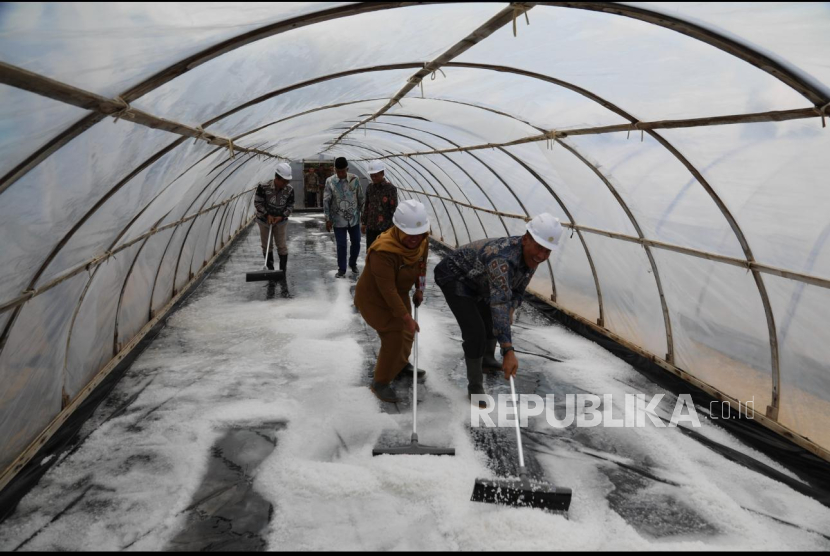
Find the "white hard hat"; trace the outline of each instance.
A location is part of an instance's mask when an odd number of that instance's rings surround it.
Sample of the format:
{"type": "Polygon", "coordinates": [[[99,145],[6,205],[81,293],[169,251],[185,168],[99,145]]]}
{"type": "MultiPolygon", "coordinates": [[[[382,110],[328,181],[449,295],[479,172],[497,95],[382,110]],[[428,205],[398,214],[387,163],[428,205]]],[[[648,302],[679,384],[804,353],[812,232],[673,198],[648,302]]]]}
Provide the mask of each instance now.
{"type": "Polygon", "coordinates": [[[278,164],[276,168],[276,175],[286,180],[292,180],[292,171],[290,165],[284,162],[278,164]]]}
{"type": "Polygon", "coordinates": [[[368,172],[370,175],[386,171],[385,170],[385,165],[380,161],[374,160],[369,162],[368,167],[368,172]]]}
{"type": "Polygon", "coordinates": [[[536,216],[527,224],[526,228],[537,243],[550,250],[555,249],[563,233],[563,228],[558,219],[547,213],[543,213],[536,216]]]}
{"type": "Polygon", "coordinates": [[[418,235],[428,231],[430,226],[424,205],[417,201],[409,199],[404,201],[399,204],[393,216],[393,223],[402,231],[408,235],[418,235]]]}

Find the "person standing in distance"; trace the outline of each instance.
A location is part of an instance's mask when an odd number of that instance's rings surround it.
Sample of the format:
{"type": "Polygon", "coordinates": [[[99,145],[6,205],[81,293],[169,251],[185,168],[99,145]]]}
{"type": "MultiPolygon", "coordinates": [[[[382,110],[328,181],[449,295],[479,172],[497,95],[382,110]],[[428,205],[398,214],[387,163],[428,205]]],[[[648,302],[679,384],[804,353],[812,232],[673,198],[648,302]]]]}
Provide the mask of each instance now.
{"type": "Polygon", "coordinates": [[[361,232],[366,235],[366,242],[367,254],[369,248],[378,236],[393,225],[393,216],[398,205],[397,190],[385,177],[385,166],[379,161],[371,161],[368,166],[368,170],[371,181],[367,187],[365,203],[361,216],[361,232]]]}
{"type": "Polygon", "coordinates": [[[344,278],[346,270],[347,235],[351,243],[349,252],[348,265],[354,274],[358,274],[357,261],[360,250],[361,235],[360,230],[360,215],[364,202],[363,192],[358,179],[354,174],[348,172],[348,163],[345,157],[337,157],[335,161],[335,174],[326,180],[323,202],[323,208],[326,221],[326,229],[329,233],[334,229],[337,248],[338,271],[335,277],[344,278]]]}

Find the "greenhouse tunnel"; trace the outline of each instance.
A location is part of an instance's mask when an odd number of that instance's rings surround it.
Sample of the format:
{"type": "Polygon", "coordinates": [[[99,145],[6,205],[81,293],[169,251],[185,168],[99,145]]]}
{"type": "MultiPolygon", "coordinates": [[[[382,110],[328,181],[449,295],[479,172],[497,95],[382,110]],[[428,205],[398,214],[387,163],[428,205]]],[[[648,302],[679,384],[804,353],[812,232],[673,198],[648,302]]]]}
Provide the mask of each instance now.
{"type": "MultiPolygon", "coordinates": [[[[91,488],[86,472],[73,471],[63,484],[60,471],[120,414],[98,415],[130,366],[177,348],[167,332],[189,323],[188,338],[243,320],[210,308],[236,291],[239,303],[284,319],[329,288],[331,319],[359,329],[347,285],[330,280],[334,246],[316,212],[296,212],[290,230],[294,292],[289,299],[243,283],[244,272],[261,264],[253,198],[256,184],[272,177],[277,163],[291,162],[299,207],[302,162],[346,157],[365,185],[369,161],[381,160],[400,198],[423,202],[430,219],[431,265],[454,248],[484,238],[522,235],[531,217],[548,211],[567,229],[560,245],[535,274],[528,290],[527,331],[554,358],[583,335],[622,359],[592,354],[611,369],[637,369],[667,392],[693,391],[700,410],[713,399],[740,416],[722,421],[710,415],[708,442],[731,446],[720,455],[783,485],[754,501],[743,535],[762,544],[763,529],[799,532],[780,547],[828,550],[830,518],[830,144],[830,6],[826,3],[744,4],[326,2],[265,4],[3,4],[0,9],[0,492],[4,496],[0,540],[3,549],[91,548],[38,533],[91,488]],[[48,489],[73,482],[76,494],[56,498],[48,489]]],[[[292,426],[290,409],[301,397],[276,410],[264,400],[212,408],[192,455],[181,445],[179,455],[199,476],[219,428],[245,422],[279,448],[292,426]]],[[[587,516],[600,502],[580,495],[583,479],[569,471],[564,476],[577,482],[570,522],[523,513],[526,540],[542,529],[582,539],[569,548],[641,548],[642,526],[618,545],[587,516]]],[[[104,531],[91,532],[100,548],[169,548],[199,486],[198,476],[169,499],[135,501],[137,516],[145,505],[169,505],[171,511],[152,510],[160,528],[147,538],[131,529],[109,545],[104,531]]],[[[413,533],[409,544],[354,544],[359,548],[477,548],[470,525],[448,521],[441,539],[413,533]]],[[[718,529],[733,550],[740,536],[725,525],[707,525],[670,534],[682,549],[707,549],[685,535],[718,529]]],[[[656,441],[667,456],[655,465],[677,472],[662,488],[683,483],[682,445],[656,441]]],[[[382,480],[340,470],[345,498],[382,480]]],[[[440,293],[423,306],[425,320],[457,335],[457,327],[438,311],[440,293]]],[[[288,537],[272,525],[266,546],[332,547],[288,537]]],[[[700,482],[690,496],[700,508],[722,502],[700,482]]],[[[292,479],[316,481],[321,470],[292,461],[292,479]]],[[[363,338],[354,363],[361,378],[373,344],[363,338]]],[[[468,475],[442,462],[428,469],[462,483],[468,475]]],[[[544,460],[540,470],[580,465],[576,459],[544,460]]],[[[734,496],[724,512],[746,511],[750,503],[734,496]]],[[[469,415],[469,404],[451,400],[459,423],[469,415]]],[[[607,432],[604,459],[622,461],[607,432]]],[[[133,404],[152,394],[137,387],[123,395],[133,404]]],[[[362,409],[350,425],[355,428],[373,417],[362,409]]],[[[87,512],[90,530],[107,509],[87,512]]],[[[458,428],[481,454],[476,433],[458,428]]],[[[435,514],[461,510],[432,501],[435,514]]],[[[346,454],[358,441],[337,435],[346,454]]],[[[406,471],[426,482],[413,462],[406,471]]],[[[329,434],[309,427],[302,434],[329,434]]]]}

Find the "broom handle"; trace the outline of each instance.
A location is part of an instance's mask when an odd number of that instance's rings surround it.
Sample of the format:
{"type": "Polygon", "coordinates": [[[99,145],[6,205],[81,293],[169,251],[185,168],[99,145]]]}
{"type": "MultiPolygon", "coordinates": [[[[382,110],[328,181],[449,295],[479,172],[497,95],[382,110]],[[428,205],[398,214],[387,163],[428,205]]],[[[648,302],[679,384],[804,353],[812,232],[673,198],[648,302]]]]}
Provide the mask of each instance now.
{"type": "MultiPolygon", "coordinates": [[[[417,388],[418,380],[417,382],[418,359],[418,333],[416,329],[414,337],[414,351],[413,384],[413,400],[412,404],[413,410],[413,438],[417,438],[417,388]]],[[[414,312],[414,318],[417,326],[418,318],[418,308],[416,305],[414,312]]]]}
{"type": "Polygon", "coordinates": [[[522,444],[519,421],[520,421],[519,412],[519,408],[515,392],[513,376],[511,374],[510,379],[511,393],[515,411],[515,421],[518,449],[520,468],[522,469],[525,467],[522,444]]]}
{"type": "Polygon", "coordinates": [[[271,236],[272,225],[269,224],[269,231],[266,249],[265,259],[263,269],[264,271],[267,267],[267,263],[269,250],[270,246],[271,236]]]}

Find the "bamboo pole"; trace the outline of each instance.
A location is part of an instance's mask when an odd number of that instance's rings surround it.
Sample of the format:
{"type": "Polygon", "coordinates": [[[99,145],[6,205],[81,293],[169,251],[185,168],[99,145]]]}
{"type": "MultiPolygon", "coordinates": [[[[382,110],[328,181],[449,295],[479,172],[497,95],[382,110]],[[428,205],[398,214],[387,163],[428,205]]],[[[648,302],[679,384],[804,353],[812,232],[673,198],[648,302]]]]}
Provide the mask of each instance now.
{"type": "Polygon", "coordinates": [[[28,290],[21,295],[0,305],[0,313],[10,310],[49,290],[80,273],[88,271],[105,262],[117,254],[144,239],[178,225],[194,219],[201,215],[222,207],[239,197],[256,189],[251,188],[236,195],[224,201],[181,219],[157,228],[153,228],[146,232],[110,251],[99,255],[77,265],[56,278],[37,288],[28,290]]]}

